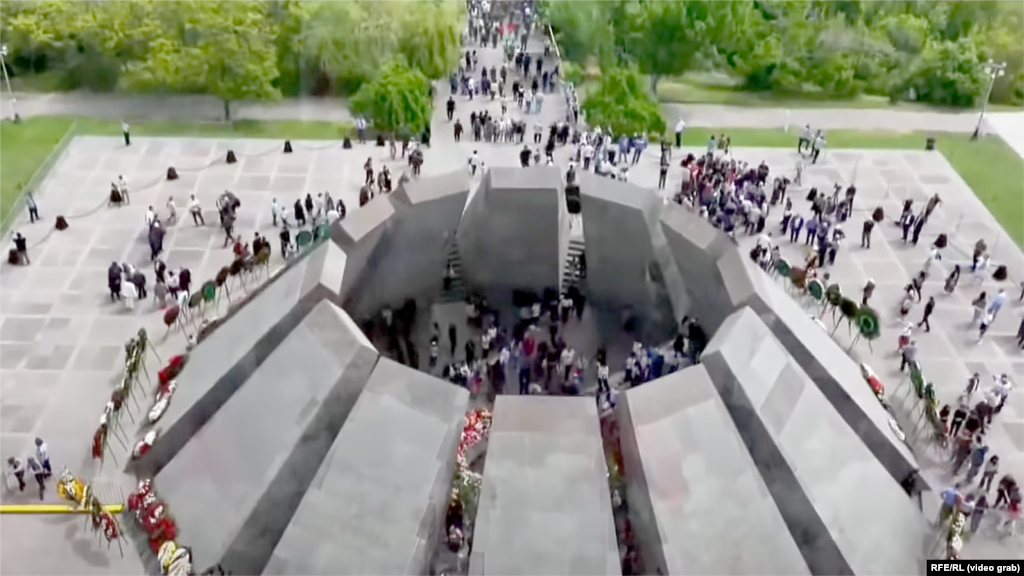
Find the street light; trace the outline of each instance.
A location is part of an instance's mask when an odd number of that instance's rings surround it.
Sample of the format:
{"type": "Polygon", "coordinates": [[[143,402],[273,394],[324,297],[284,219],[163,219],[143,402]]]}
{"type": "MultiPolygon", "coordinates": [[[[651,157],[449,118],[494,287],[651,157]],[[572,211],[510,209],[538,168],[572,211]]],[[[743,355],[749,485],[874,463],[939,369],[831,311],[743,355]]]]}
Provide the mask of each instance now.
{"type": "Polygon", "coordinates": [[[5,58],[8,54],[8,48],[6,44],[2,44],[0,47],[0,67],[3,71],[3,77],[10,95],[13,118],[14,122],[19,122],[20,118],[17,112],[16,105],[16,99],[11,88],[5,60],[5,58]]]}
{"type": "Polygon", "coordinates": [[[990,59],[983,64],[986,73],[990,78],[976,128],[972,136],[972,140],[976,140],[979,137],[982,124],[994,84],[997,79],[1005,74],[1006,63],[997,63],[990,59]]]}

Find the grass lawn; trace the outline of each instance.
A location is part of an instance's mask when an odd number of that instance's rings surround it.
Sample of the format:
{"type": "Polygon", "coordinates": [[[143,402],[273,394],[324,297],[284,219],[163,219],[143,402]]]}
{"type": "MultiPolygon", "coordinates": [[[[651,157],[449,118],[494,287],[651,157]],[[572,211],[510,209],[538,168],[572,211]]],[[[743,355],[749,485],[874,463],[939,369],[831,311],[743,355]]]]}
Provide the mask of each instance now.
{"type": "MultiPolygon", "coordinates": [[[[940,133],[938,137],[938,148],[1018,244],[1024,246],[1024,178],[1024,161],[1000,138],[992,136],[971,143],[968,135],[940,133]]],[[[120,136],[120,122],[81,118],[76,120],[64,117],[35,117],[17,126],[5,120],[0,126],[0,216],[4,217],[16,201],[20,185],[28,181],[44,162],[53,148],[74,123],[75,134],[120,136]]],[[[229,124],[166,122],[159,121],[133,124],[132,133],[141,136],[178,136],[239,137],[291,139],[339,139],[349,127],[338,123],[293,121],[271,122],[241,121],[229,124]]],[[[919,133],[874,132],[850,130],[830,130],[828,134],[829,148],[903,149],[922,150],[926,135],[919,133]]],[[[720,130],[693,128],[685,131],[685,145],[704,146],[710,134],[729,133],[733,146],[758,147],[795,147],[795,134],[769,129],[736,129],[720,130]]]]}
{"type": "MultiPolygon", "coordinates": [[[[7,120],[0,122],[0,220],[4,219],[17,201],[20,189],[30,180],[65,134],[74,126],[75,135],[104,135],[121,137],[121,122],[86,118],[45,116],[30,118],[17,125],[7,120]]],[[[132,125],[132,134],[139,136],[168,136],[269,138],[303,140],[341,139],[349,126],[333,122],[279,121],[261,122],[244,120],[231,123],[189,123],[165,121],[143,122],[132,125]]]]}
{"type": "MultiPolygon", "coordinates": [[[[666,78],[658,83],[657,97],[661,102],[675,103],[713,104],[750,107],[764,107],[797,109],[820,108],[887,109],[911,111],[934,111],[963,112],[963,109],[951,109],[922,103],[908,102],[890,103],[887,96],[863,95],[847,99],[838,99],[810,89],[798,94],[750,91],[746,90],[733,79],[706,73],[691,73],[678,78],[666,78]]],[[[997,104],[990,104],[989,111],[1021,111],[1022,107],[997,104]]]]}

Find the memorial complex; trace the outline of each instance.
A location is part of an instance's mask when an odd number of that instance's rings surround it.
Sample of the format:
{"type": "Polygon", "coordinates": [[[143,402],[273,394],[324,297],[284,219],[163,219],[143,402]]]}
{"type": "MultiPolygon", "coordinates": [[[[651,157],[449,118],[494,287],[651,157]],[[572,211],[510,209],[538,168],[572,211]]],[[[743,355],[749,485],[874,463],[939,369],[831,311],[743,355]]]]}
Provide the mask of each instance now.
{"type": "Polygon", "coordinates": [[[711,338],[700,363],[622,392],[615,413],[603,416],[594,398],[472,390],[438,377],[426,355],[434,323],[454,318],[460,333],[478,330],[464,305],[451,306],[443,284],[450,243],[476,248],[460,255],[465,291],[486,300],[488,309],[504,325],[516,324],[522,297],[556,289],[570,271],[563,256],[572,233],[560,175],[539,167],[493,169],[475,187],[461,172],[422,177],[352,213],[202,337],[178,377],[184,385],[162,418],[163,432],[131,467],[141,478],[150,478],[175,515],[178,531],[189,536],[193,561],[238,573],[296,574],[433,573],[445,557],[453,524],[467,535],[469,574],[621,573],[616,523],[627,522],[635,560],[648,573],[693,574],[780,573],[918,573],[923,569],[926,523],[915,494],[901,487],[918,469],[914,457],[889,426],[887,414],[849,361],[820,365],[820,354],[844,354],[771,278],[750,263],[727,237],[685,208],[661,203],[653,192],[609,179],[581,178],[579,188],[588,266],[579,286],[595,319],[581,323],[564,337],[583,355],[589,342],[671,341],[679,318],[699,316],[711,338]],[[621,486],[609,480],[612,457],[604,445],[610,434],[621,453],[621,486]],[[460,502],[459,482],[476,482],[475,502],[460,502]],[[585,334],[600,327],[622,332],[618,339],[585,334]],[[467,446],[467,431],[481,431],[480,444],[467,446]],[[616,420],[617,431],[611,434],[600,420],[616,420]],[[382,311],[399,328],[383,327],[382,311]]]}

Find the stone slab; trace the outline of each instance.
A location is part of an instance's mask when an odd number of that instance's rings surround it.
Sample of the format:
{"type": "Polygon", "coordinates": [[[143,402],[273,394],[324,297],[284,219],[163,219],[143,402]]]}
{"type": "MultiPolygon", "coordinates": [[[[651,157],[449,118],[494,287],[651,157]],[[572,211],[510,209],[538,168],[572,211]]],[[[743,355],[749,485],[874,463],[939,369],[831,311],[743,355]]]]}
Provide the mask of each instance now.
{"type": "Polygon", "coordinates": [[[275,549],[263,574],[426,574],[438,539],[444,537],[444,520],[450,493],[455,454],[468,401],[468,391],[383,358],[377,364],[367,384],[275,549]]]}
{"type": "Polygon", "coordinates": [[[637,540],[646,573],[680,574],[773,575],[810,574],[807,566],[762,478],[706,370],[699,364],[629,390],[620,397],[617,407],[630,524],[637,540]]]}
{"type": "Polygon", "coordinates": [[[503,396],[496,400],[477,514],[470,565],[470,574],[621,574],[606,476],[607,472],[596,408],[592,399],[569,397],[503,396]]]}

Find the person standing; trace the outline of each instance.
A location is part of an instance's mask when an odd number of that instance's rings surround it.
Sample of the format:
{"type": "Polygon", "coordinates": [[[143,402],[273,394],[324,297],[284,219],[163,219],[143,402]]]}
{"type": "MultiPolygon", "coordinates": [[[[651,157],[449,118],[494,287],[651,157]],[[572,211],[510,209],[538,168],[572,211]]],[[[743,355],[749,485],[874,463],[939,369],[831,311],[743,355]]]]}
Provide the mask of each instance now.
{"type": "Polygon", "coordinates": [[[123,175],[118,176],[117,186],[120,193],[125,204],[130,204],[130,199],[127,181],[123,175]]]}
{"type": "Polygon", "coordinates": [[[666,154],[662,154],[660,163],[659,174],[659,181],[658,186],[659,190],[664,190],[667,178],[667,174],[669,169],[669,160],[666,154]]]}
{"type": "Polygon", "coordinates": [[[15,250],[19,258],[19,262],[25,265],[31,264],[27,251],[27,239],[19,232],[14,235],[13,241],[15,246],[15,250]]]}
{"type": "Polygon", "coordinates": [[[450,123],[452,121],[455,110],[455,102],[454,97],[450,96],[446,104],[447,119],[450,123]]]}
{"type": "Polygon", "coordinates": [[[27,197],[26,201],[30,219],[30,224],[40,219],[38,211],[38,207],[34,199],[34,195],[30,193],[27,197]]]}
{"type": "Polygon", "coordinates": [[[918,323],[918,327],[925,326],[926,332],[930,332],[930,325],[929,320],[930,316],[934,311],[935,305],[936,305],[935,301],[934,296],[930,296],[924,307],[923,314],[921,321],[918,323]]]}
{"type": "Polygon", "coordinates": [[[680,118],[675,127],[675,143],[677,148],[682,148],[682,137],[686,124],[684,120],[680,118]]]}
{"type": "Polygon", "coordinates": [[[46,472],[48,476],[52,476],[52,469],[48,453],[48,446],[40,437],[35,438],[36,454],[37,461],[38,461],[46,472]]]}
{"type": "Polygon", "coordinates": [[[126,121],[122,121],[121,128],[122,126],[122,132],[125,146],[130,146],[130,126],[126,121]]]}
{"type": "Polygon", "coordinates": [[[191,194],[188,209],[195,226],[205,225],[205,221],[202,212],[201,206],[195,194],[191,194]]]}
{"type": "Polygon", "coordinates": [[[276,227],[278,225],[278,221],[281,215],[281,208],[276,198],[273,198],[271,204],[272,221],[272,225],[276,227]]]}
{"type": "Polygon", "coordinates": [[[861,242],[861,247],[867,249],[871,249],[871,236],[875,222],[869,218],[864,221],[861,242]]]}
{"type": "Polygon", "coordinates": [[[363,144],[367,143],[365,137],[366,133],[367,123],[364,117],[360,115],[356,119],[356,125],[359,143],[363,144]]]}
{"type": "Polygon", "coordinates": [[[957,437],[962,426],[968,415],[968,405],[962,401],[954,413],[951,419],[949,431],[949,436],[953,438],[957,437]]]}

